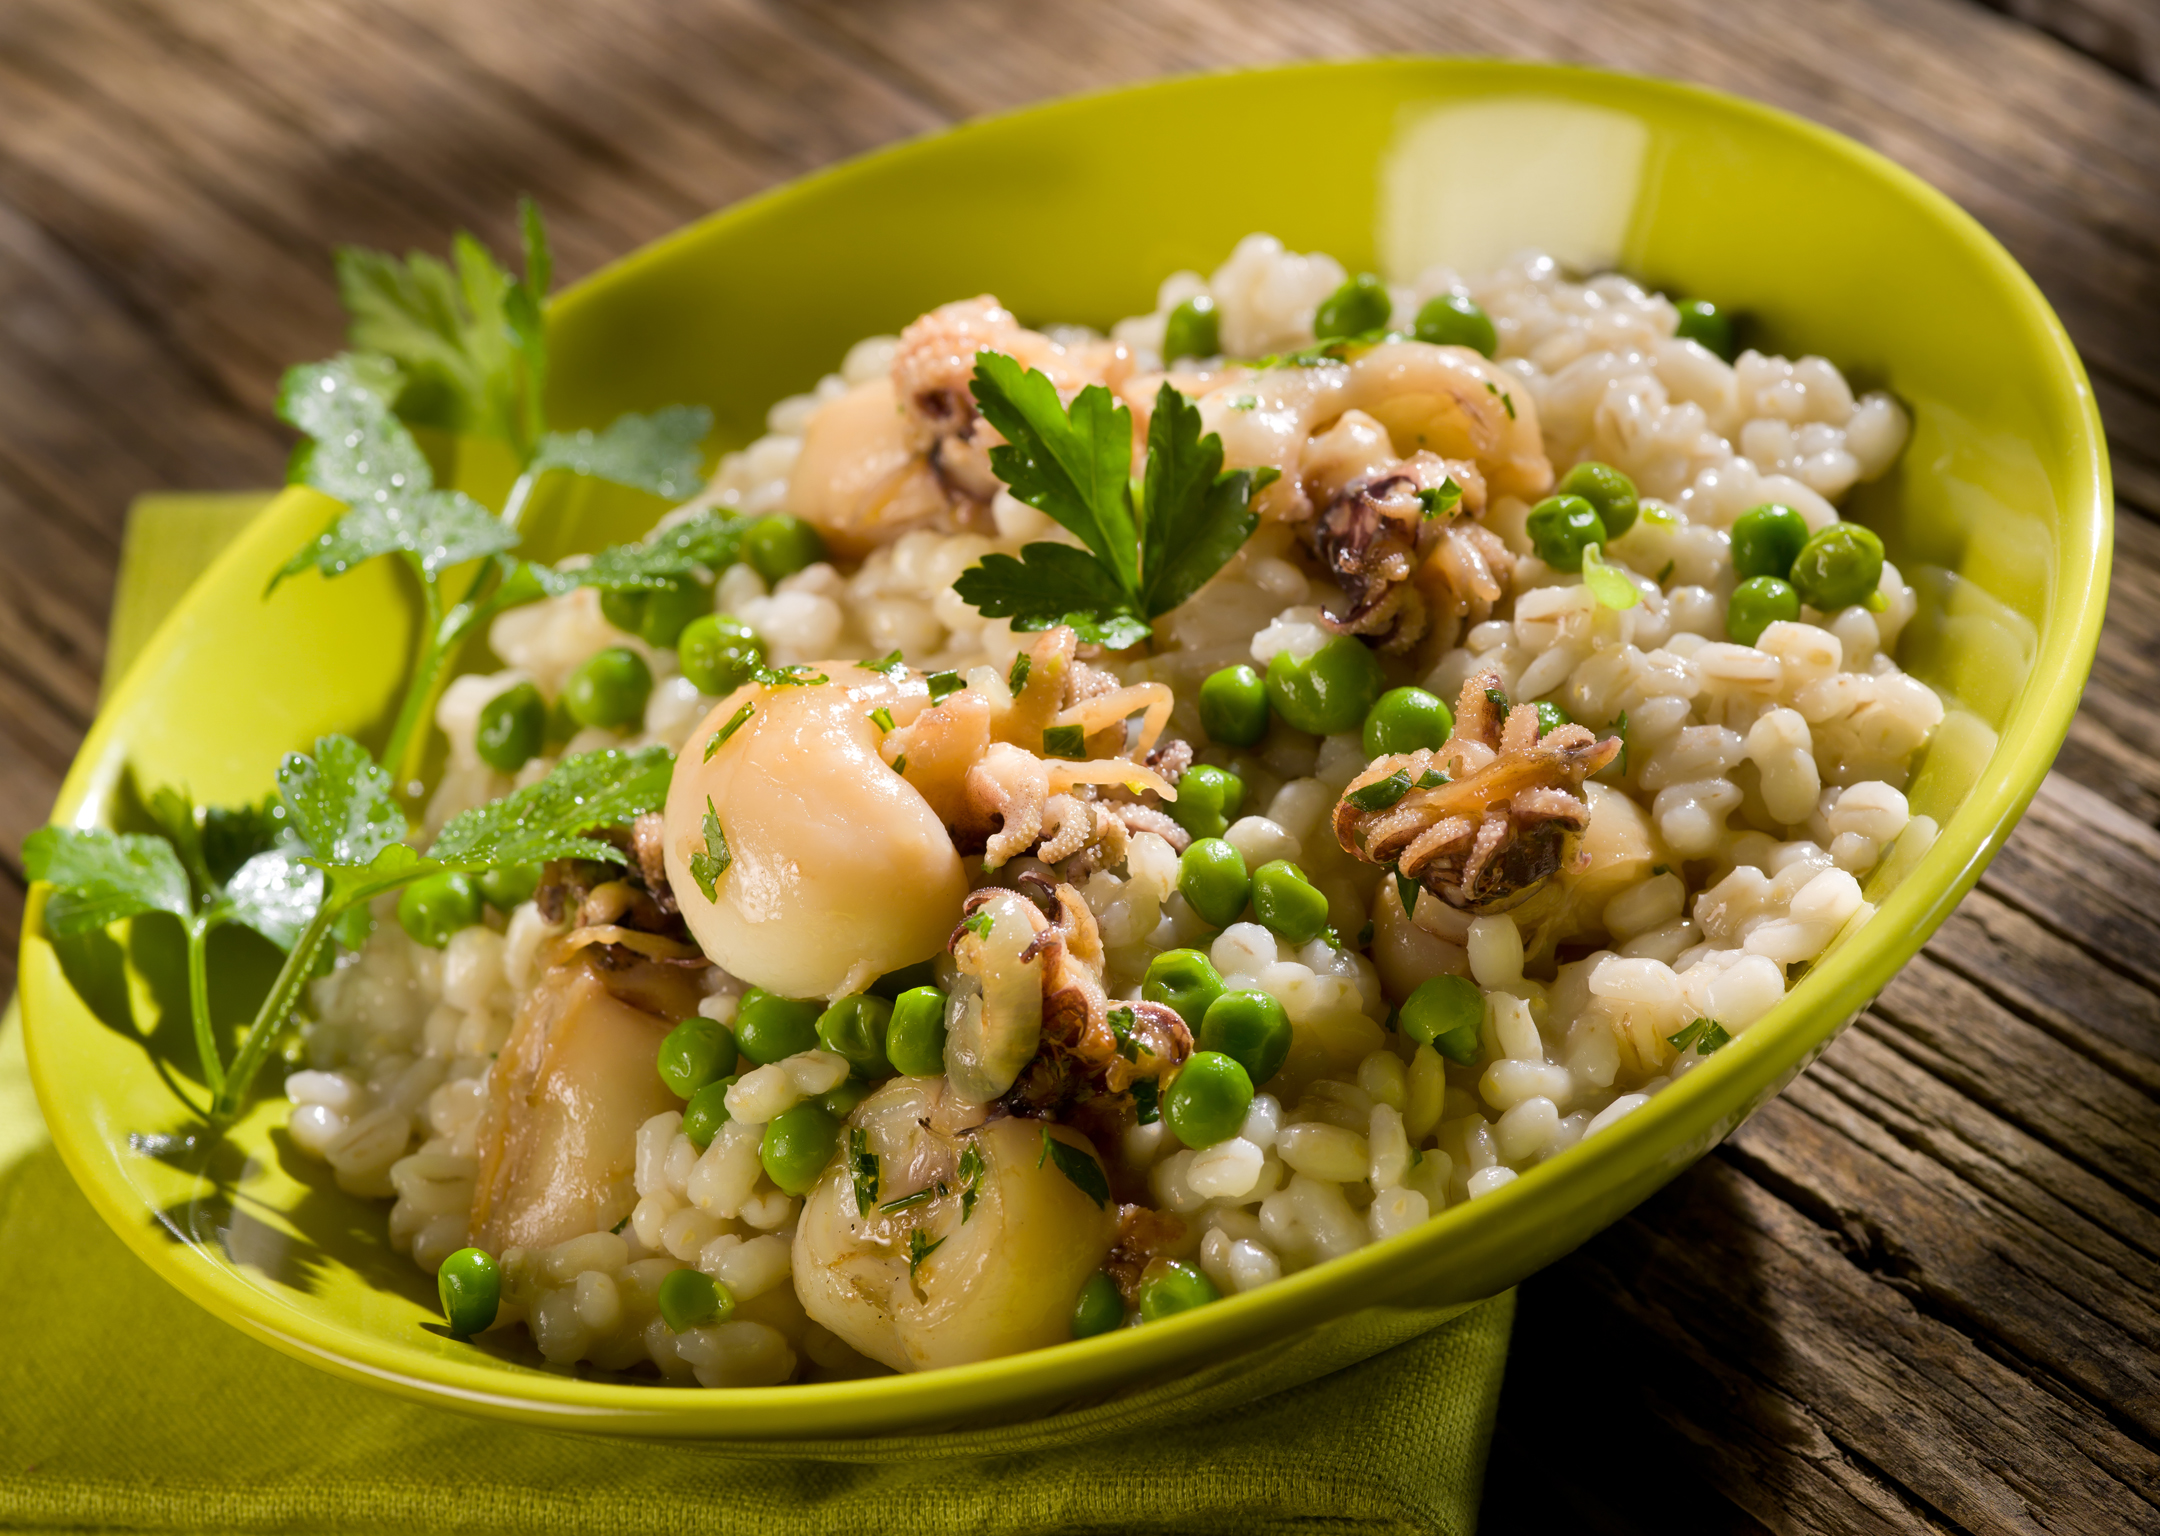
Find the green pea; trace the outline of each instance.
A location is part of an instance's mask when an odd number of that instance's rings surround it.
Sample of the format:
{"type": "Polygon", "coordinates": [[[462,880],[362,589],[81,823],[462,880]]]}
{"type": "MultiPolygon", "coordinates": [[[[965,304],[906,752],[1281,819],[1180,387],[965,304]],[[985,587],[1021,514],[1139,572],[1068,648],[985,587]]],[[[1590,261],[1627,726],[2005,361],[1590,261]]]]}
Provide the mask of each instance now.
{"type": "Polygon", "coordinates": [[[535,686],[524,681],[494,696],[480,709],[474,747],[482,761],[499,772],[514,773],[541,750],[546,728],[546,703],[535,686]]]}
{"type": "Polygon", "coordinates": [[[886,1056],[897,1071],[910,1076],[931,1077],[943,1073],[946,1030],[945,1018],[948,998],[940,988],[926,985],[905,990],[895,1001],[885,1040],[886,1056]]]}
{"type": "Polygon", "coordinates": [[[1736,351],[1732,321],[1711,302],[1697,299],[1676,304],[1679,316],[1676,334],[1679,338],[1696,342],[1728,363],[1734,359],[1736,351]]]}
{"type": "Polygon", "coordinates": [[[1189,1029],[1197,1033],[1210,1006],[1224,993],[1224,981],[1205,954],[1195,949],[1175,949],[1158,954],[1150,963],[1143,979],[1142,998],[1168,1005],[1176,1011],[1189,1029]]]}
{"type": "Polygon", "coordinates": [[[662,648],[677,647],[683,631],[691,622],[711,612],[712,593],[709,587],[693,579],[683,578],[671,582],[666,586],[646,593],[637,633],[649,644],[662,648]]]}
{"type": "Polygon", "coordinates": [[[885,999],[866,994],[849,994],[831,1004],[819,1015],[814,1029],[824,1048],[846,1059],[857,1076],[877,1078],[890,1076],[893,1071],[884,1051],[892,1005],[885,999]]]}
{"type": "Polygon", "coordinates": [[[448,872],[427,876],[403,888],[396,906],[400,924],[413,941],[434,949],[444,948],[453,934],[478,923],[481,917],[481,898],[468,875],[448,872]]]}
{"type": "Polygon", "coordinates": [[[731,1076],[704,1084],[692,1094],[684,1108],[681,1128],[684,1135],[701,1151],[708,1147],[713,1137],[731,1117],[725,1102],[726,1094],[738,1079],[731,1076]]]}
{"type": "Polygon", "coordinates": [[[1267,697],[1275,713],[1295,728],[1320,736],[1355,731],[1385,688],[1380,665],[1370,648],[1350,636],[1335,636],[1302,661],[1294,659],[1289,651],[1278,651],[1268,665],[1266,679],[1267,697]]]}
{"type": "Polygon", "coordinates": [[[599,652],[571,673],[564,687],[563,701],[571,717],[584,727],[620,728],[641,720],[653,683],[651,672],[642,656],[627,647],[610,647],[599,652]]]}
{"type": "Polygon", "coordinates": [[[1358,336],[1381,329],[1388,323],[1392,310],[1392,302],[1383,282],[1373,273],[1360,273],[1348,279],[1317,307],[1314,319],[1314,334],[1319,341],[1358,336]]]}
{"type": "Polygon", "coordinates": [[[1198,765],[1188,770],[1177,783],[1178,799],[1169,805],[1170,814],[1187,832],[1196,837],[1220,837],[1234,818],[1242,803],[1244,787],[1242,779],[1226,770],[1209,765],[1198,765]]]}
{"type": "Polygon", "coordinates": [[[1437,749],[1451,736],[1453,724],[1452,711],[1442,699],[1418,687],[1399,687],[1382,694],[1366,714],[1362,729],[1361,745],[1368,757],[1407,753],[1423,749],[1437,749]]]}
{"type": "Polygon", "coordinates": [[[1607,541],[1607,529],[1594,507],[1582,497],[1571,495],[1553,495],[1539,502],[1530,512],[1525,529],[1539,558],[1558,571],[1577,573],[1582,570],[1584,548],[1593,542],[1603,546],[1607,541]]]}
{"type": "Polygon", "coordinates": [[[818,1097],[815,1102],[837,1120],[843,1121],[870,1093],[872,1085],[861,1078],[851,1076],[833,1089],[818,1097]]]}
{"type": "Polygon", "coordinates": [[[1116,1285],[1108,1274],[1098,1271],[1082,1287],[1075,1304],[1071,1324],[1072,1338],[1083,1339],[1109,1332],[1121,1326],[1124,1320],[1123,1302],[1116,1285]]]}
{"type": "Polygon", "coordinates": [[[1306,944],[1328,930],[1329,900],[1313,886],[1298,866],[1286,860],[1274,860],[1261,866],[1252,876],[1252,902],[1258,921],[1293,944],[1306,944]]]}
{"type": "Polygon", "coordinates": [[[1794,562],[1788,579],[1803,602],[1827,614],[1852,605],[1867,603],[1878,591],[1884,560],[1883,546],[1876,533],[1860,525],[1841,521],[1828,525],[1811,535],[1794,562]]]}
{"type": "Polygon", "coordinates": [[[739,1005],[734,1032],[741,1054],[758,1065],[769,1064],[820,1046],[817,1025],[822,1010],[816,1001],[783,998],[754,987],[745,992],[739,1005]]]}
{"type": "Polygon", "coordinates": [[[1774,576],[1757,576],[1741,583],[1728,601],[1726,626],[1729,637],[1736,643],[1753,646],[1771,622],[1796,621],[1800,618],[1801,601],[1793,586],[1774,576]]]}
{"type": "Polygon", "coordinates": [[[1259,674],[1250,665],[1239,664],[1216,671],[1204,681],[1199,692],[1198,710],[1202,727],[1211,741],[1234,747],[1252,747],[1266,735],[1268,716],[1266,691],[1259,674]]]}
{"type": "Polygon", "coordinates": [[[707,614],[691,621],[677,637],[678,659],[683,673],[702,694],[724,696],[746,682],[766,657],[761,640],[742,622],[728,615],[707,614]]]}
{"type": "Polygon", "coordinates": [[[506,913],[534,896],[542,871],[542,866],[535,863],[496,866],[474,877],[476,888],[488,904],[506,913]]]}
{"type": "Polygon", "coordinates": [[[677,1096],[687,1100],[709,1084],[734,1073],[739,1054],[736,1038],[726,1025],[698,1015],[678,1023],[660,1043],[656,1064],[660,1077],[677,1096]]]}
{"type": "Polygon", "coordinates": [[[891,1001],[897,999],[901,993],[919,987],[934,985],[936,980],[936,961],[932,958],[917,962],[880,977],[869,989],[872,995],[891,1001]]]}
{"type": "Polygon", "coordinates": [[[726,1321],[734,1309],[735,1300],[727,1287],[693,1267],[673,1271],[662,1280],[657,1297],[660,1313],[670,1330],[677,1333],[726,1321]]]}
{"type": "Polygon", "coordinates": [[[1229,1056],[1243,1067],[1251,1083],[1264,1085],[1280,1071],[1293,1043],[1293,1031],[1283,1006],[1270,994],[1254,987],[1224,991],[1208,1008],[1195,1037],[1201,1049],[1229,1056]]]}
{"type": "Polygon", "coordinates": [[[626,634],[636,635],[639,631],[643,616],[646,598],[646,590],[639,588],[602,588],[599,604],[603,618],[612,626],[626,634]]]}
{"type": "Polygon", "coordinates": [[[1197,1150],[1215,1145],[1238,1134],[1254,1096],[1253,1083],[1244,1066],[1227,1054],[1202,1049],[1186,1061],[1172,1081],[1162,1103],[1164,1120],[1183,1145],[1197,1150]]]}
{"type": "Polygon", "coordinates": [[[767,583],[774,583],[825,558],[826,553],[821,536],[811,524],[790,514],[772,513],[759,518],[744,531],[740,548],[742,557],[767,583]]]}
{"type": "Polygon", "coordinates": [[[1180,1261],[1163,1260],[1151,1264],[1139,1288],[1139,1314],[1143,1322],[1153,1322],[1219,1300],[1220,1292],[1198,1267],[1180,1261]]]}
{"type": "Polygon", "coordinates": [[[1561,725],[1572,723],[1573,718],[1564,707],[1553,701],[1539,701],[1534,705],[1539,723],[1539,733],[1540,737],[1561,725]]]}
{"type": "Polygon", "coordinates": [[[1598,461],[1587,460],[1573,466],[1555,487],[1557,494],[1577,496],[1589,503],[1599,516],[1609,536],[1616,539],[1624,535],[1636,522],[1639,511],[1638,490],[1631,478],[1616,468],[1598,461]]]}
{"type": "Polygon", "coordinates": [[[1178,886],[1188,903],[1206,921],[1219,929],[1239,920],[1251,895],[1251,883],[1241,854],[1232,845],[1218,838],[1195,839],[1180,858],[1178,886]]]}
{"type": "Polygon", "coordinates": [[[1771,576],[1785,581],[1810,534],[1803,516],[1791,507],[1767,502],[1747,510],[1736,519],[1731,531],[1731,550],[1735,575],[1743,581],[1758,576],[1771,576]]]}
{"type": "Polygon", "coordinates": [[[446,1258],[438,1271],[438,1295],[449,1330],[455,1338],[466,1339],[492,1326],[500,1309],[501,1277],[497,1260],[484,1250],[467,1246],[446,1258]]]}
{"type": "Polygon", "coordinates": [[[828,1164],[838,1142],[839,1120],[816,1102],[802,1102],[781,1113],[766,1125],[761,1147],[761,1162],[774,1184],[790,1195],[805,1195],[812,1189],[828,1164]]]}
{"type": "Polygon", "coordinates": [[[1219,317],[1213,297],[1203,293],[1187,299],[1174,308],[1166,322],[1162,356],[1165,362],[1186,358],[1208,358],[1218,356],[1221,352],[1219,317]]]}
{"type": "Polygon", "coordinates": [[[1483,993],[1473,981],[1457,975],[1441,975],[1421,983],[1402,1004],[1398,1016],[1402,1032],[1417,1043],[1432,1045],[1440,1054],[1460,1064],[1474,1064],[1479,1058],[1485,1006],[1483,993]]]}
{"type": "Polygon", "coordinates": [[[1455,294],[1444,294],[1427,301],[1417,312],[1414,331],[1416,339],[1433,344],[1466,346],[1491,359],[1497,349],[1497,332],[1489,316],[1475,300],[1455,294]]]}

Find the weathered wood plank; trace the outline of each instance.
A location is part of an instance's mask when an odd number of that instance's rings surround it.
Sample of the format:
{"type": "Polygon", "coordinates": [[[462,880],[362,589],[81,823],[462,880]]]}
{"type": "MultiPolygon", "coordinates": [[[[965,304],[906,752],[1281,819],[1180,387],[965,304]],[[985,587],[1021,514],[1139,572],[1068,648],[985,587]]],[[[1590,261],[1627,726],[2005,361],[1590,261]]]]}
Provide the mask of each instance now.
{"type": "Polygon", "coordinates": [[[2033,25],[2119,73],[2150,86],[2160,86],[2160,12],[2138,0],[1980,0],[1990,6],[2033,25]]]}

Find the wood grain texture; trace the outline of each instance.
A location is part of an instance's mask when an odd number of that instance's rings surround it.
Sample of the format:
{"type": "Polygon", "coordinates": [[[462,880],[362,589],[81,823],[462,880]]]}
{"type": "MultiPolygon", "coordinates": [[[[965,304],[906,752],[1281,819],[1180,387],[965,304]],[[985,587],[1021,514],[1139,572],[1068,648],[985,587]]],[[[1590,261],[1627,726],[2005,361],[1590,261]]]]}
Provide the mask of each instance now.
{"type": "Polygon", "coordinates": [[[459,226],[505,246],[516,193],[544,200],[566,280],[709,209],[840,157],[986,110],[1177,70],[1371,52],[1461,51],[1575,60],[1701,81],[1795,110],[1882,149],[1969,207],[2037,277],[2083,350],[2108,427],[2122,506],[2108,626],[2059,770],[1973,895],[1824,1060],[1675,1186],[1526,1286],[1487,1496],[1488,1531],[2120,1532],[2160,1530],[2160,724],[2160,111],[2149,0],[1820,0],[1804,8],[1745,0],[1347,0],[1095,0],[1051,8],[977,0],[483,0],[451,7],[415,0],[18,0],[0,9],[0,541],[0,932],[21,921],[20,838],[42,818],[93,710],[123,510],[137,491],[274,484],[286,447],[267,410],[280,368],[338,343],[327,250],[338,241],[436,249],[459,226]]]}

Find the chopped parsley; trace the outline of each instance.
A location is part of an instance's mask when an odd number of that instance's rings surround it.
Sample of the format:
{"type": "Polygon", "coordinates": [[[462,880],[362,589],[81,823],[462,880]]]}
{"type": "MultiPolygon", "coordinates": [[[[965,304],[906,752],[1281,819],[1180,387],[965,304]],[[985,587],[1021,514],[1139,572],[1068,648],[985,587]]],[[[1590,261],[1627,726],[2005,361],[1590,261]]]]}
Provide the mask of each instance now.
{"type": "Polygon", "coordinates": [[[1274,469],[1224,471],[1220,436],[1203,433],[1199,408],[1167,381],[1160,387],[1150,421],[1143,474],[1132,476],[1132,413],[1100,385],[1089,385],[1066,407],[1049,377],[999,353],[979,352],[972,387],[983,416],[1007,441],[989,452],[993,469],[1017,499],[1045,513],[1079,538],[1083,548],[1041,541],[1025,546],[1017,557],[992,552],[960,575],[953,590],[987,617],[1011,618],[1016,630],[1033,632],[1068,623],[1083,640],[1120,651],[1150,638],[1151,620],[1179,606],[1233,556],[1257,526],[1251,496],[1279,474],[1274,469]]]}
{"type": "Polygon", "coordinates": [[[946,1238],[929,1239],[922,1229],[918,1228],[910,1232],[909,1247],[909,1270],[912,1281],[922,1263],[944,1244],[946,1238]]]}
{"type": "Polygon", "coordinates": [[[1047,727],[1043,732],[1043,756],[1055,758],[1077,760],[1085,757],[1085,731],[1083,725],[1075,724],[1047,727]]]}
{"type": "Polygon", "coordinates": [[[903,752],[897,756],[890,765],[897,774],[905,775],[907,764],[907,754],[903,752]]]}
{"type": "Polygon", "coordinates": [[[709,762],[716,753],[753,715],[755,706],[747,702],[710,738],[703,754],[703,761],[709,762]]]}
{"type": "Polygon", "coordinates": [[[880,1168],[878,1155],[868,1147],[866,1133],[862,1127],[850,1129],[848,1141],[849,1164],[859,1216],[867,1217],[877,1200],[880,1181],[880,1168]]]}
{"type": "Polygon", "coordinates": [[[938,703],[966,686],[965,679],[959,674],[950,670],[928,673],[926,680],[932,705],[938,703]]]}
{"type": "Polygon", "coordinates": [[[943,1192],[941,1185],[932,1185],[887,1202],[877,1208],[883,1213],[890,1214],[917,1208],[926,1205],[943,1192]]]}
{"type": "Polygon", "coordinates": [[[1130,1091],[1134,1103],[1137,1124],[1144,1125],[1157,1123],[1160,1118],[1159,1096],[1160,1092],[1159,1082],[1153,1078],[1140,1078],[1133,1083],[1130,1091]]]}
{"type": "Polygon", "coordinates": [[[973,1207],[979,1197],[981,1181],[985,1170],[985,1164],[977,1144],[971,1137],[959,1160],[957,1172],[961,1182],[962,1218],[963,1224],[971,1217],[973,1207]]]}
{"type": "Polygon", "coordinates": [[[1667,1039],[1676,1049],[1683,1052],[1693,1047],[1698,1057],[1706,1057],[1731,1042],[1732,1037],[1729,1032],[1712,1019],[1699,1017],[1667,1039]]]}
{"type": "Polygon", "coordinates": [[[717,881],[733,862],[712,797],[708,796],[702,827],[704,848],[692,852],[688,862],[692,877],[708,902],[717,901],[717,881]]]}
{"type": "Polygon", "coordinates": [[[1483,691],[1487,699],[1504,717],[1510,708],[1510,704],[1507,696],[1502,690],[1495,688],[1488,688],[1483,691]]]}
{"type": "Polygon", "coordinates": [[[807,664],[795,664],[774,668],[761,663],[752,670],[750,680],[766,687],[809,686],[827,684],[830,680],[828,675],[817,671],[807,664]]]}
{"type": "Polygon", "coordinates": [[[1118,1054],[1127,1061],[1137,1063],[1139,1056],[1139,1045],[1135,1035],[1136,1015],[1130,1006],[1121,1005],[1108,1010],[1107,1021],[1114,1037],[1118,1054]]]}
{"type": "Polygon", "coordinates": [[[1407,917],[1414,913],[1420,885],[1418,881],[1397,869],[1394,874],[1396,889],[1403,911],[1407,917]]]}
{"type": "Polygon", "coordinates": [[[1007,678],[1010,693],[1017,698],[1026,686],[1031,670],[1031,653],[1024,650],[1016,654],[1007,678]]]}
{"type": "Polygon", "coordinates": [[[1421,789],[1430,789],[1444,786],[1451,782],[1447,774],[1435,768],[1428,768],[1418,779],[1414,787],[1421,789]]]}
{"type": "Polygon", "coordinates": [[[980,940],[987,940],[992,930],[995,920],[988,908],[984,906],[971,915],[960,925],[961,931],[972,935],[980,940]]]}
{"type": "Polygon", "coordinates": [[[1089,1153],[1054,1138],[1047,1124],[1042,1131],[1042,1149],[1038,1157],[1037,1167],[1041,1168],[1046,1158],[1054,1162],[1059,1172],[1100,1208],[1108,1203],[1110,1192],[1106,1177],[1099,1162],[1089,1153]]]}
{"type": "Polygon", "coordinates": [[[888,708],[881,706],[871,712],[868,717],[881,731],[889,732],[896,728],[893,716],[888,708]]]}
{"type": "Polygon", "coordinates": [[[1676,561],[1669,558],[1658,574],[1656,579],[1661,586],[1671,577],[1676,567],[1676,561]]]}
{"type": "Polygon", "coordinates": [[[1424,509],[1424,520],[1430,520],[1451,515],[1459,508],[1463,494],[1462,488],[1449,476],[1439,487],[1425,489],[1418,492],[1418,498],[1424,509]]]}
{"type": "Polygon", "coordinates": [[[1501,391],[1497,385],[1487,380],[1485,386],[1489,392],[1501,400],[1510,420],[1516,419],[1516,411],[1512,403],[1511,395],[1501,391]]]}
{"type": "Polygon", "coordinates": [[[1344,798],[1359,811],[1374,812],[1389,808],[1401,800],[1413,788],[1413,779],[1408,769],[1400,769],[1386,777],[1350,792],[1344,798]]]}
{"type": "Polygon", "coordinates": [[[1231,403],[1233,409],[1243,412],[1249,412],[1258,406],[1257,396],[1247,394],[1234,397],[1231,403]]]}
{"type": "Polygon", "coordinates": [[[905,670],[901,651],[896,649],[885,657],[873,660],[868,659],[860,660],[856,664],[859,668],[872,671],[890,677],[905,670]]]}
{"type": "Polygon", "coordinates": [[[1609,728],[1621,741],[1621,750],[1613,764],[1617,774],[1624,777],[1628,771],[1629,751],[1629,729],[1627,712],[1622,710],[1609,728]]]}
{"type": "Polygon", "coordinates": [[[1360,948],[1370,947],[1375,933],[1375,924],[1369,918],[1360,928],[1357,938],[1357,943],[1360,948]]]}

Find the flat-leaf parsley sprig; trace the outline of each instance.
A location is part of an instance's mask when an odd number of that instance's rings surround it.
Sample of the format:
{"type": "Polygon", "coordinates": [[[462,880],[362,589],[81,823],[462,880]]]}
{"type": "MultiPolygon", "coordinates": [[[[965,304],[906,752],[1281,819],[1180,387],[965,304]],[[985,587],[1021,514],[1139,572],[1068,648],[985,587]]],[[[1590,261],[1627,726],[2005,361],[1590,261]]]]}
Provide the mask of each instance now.
{"type": "MultiPolygon", "coordinates": [[[[344,502],[349,509],[279,572],[278,581],[311,567],[331,579],[378,555],[402,556],[420,582],[426,611],[419,648],[384,758],[401,790],[415,784],[424,758],[429,717],[448,661],[469,634],[502,609],[589,581],[583,572],[558,572],[514,560],[522,514],[540,480],[557,471],[605,479],[679,501],[701,480],[699,444],[711,427],[704,407],[672,406],[650,414],[626,413],[601,431],[549,431],[543,405],[548,358],[542,311],[553,262],[536,205],[520,204],[525,272],[515,277],[469,234],[456,236],[451,265],[417,252],[404,258],[347,247],[337,257],[340,293],[351,316],[351,354],[289,370],[280,392],[278,414],[310,437],[293,458],[288,477],[344,502]],[[508,448],[519,470],[499,515],[456,489],[438,488],[411,425],[497,440],[508,448]],[[485,560],[458,602],[447,603],[439,585],[446,571],[477,559],[485,560]]],[[[706,552],[731,560],[739,533],[730,519],[711,514],[696,528],[697,547],[667,539],[624,570],[593,561],[590,585],[656,586],[706,552]]]]}
{"type": "Polygon", "coordinates": [[[971,388],[984,417],[1008,441],[990,450],[991,467],[1016,498],[1048,515],[1079,538],[1084,548],[1046,542],[1028,544],[1017,558],[995,552],[960,574],[954,591],[987,617],[1012,619],[1014,629],[1033,632],[1068,623],[1083,640],[1123,650],[1151,637],[1151,621],[1185,601],[1235,554],[1257,525],[1250,498],[1279,474],[1273,469],[1224,471],[1221,437],[1203,434],[1199,408],[1167,381],[1160,389],[1150,422],[1145,467],[1137,479],[1131,475],[1132,413],[1100,385],[1089,385],[1066,407],[1049,377],[1004,354],[979,352],[971,388]]]}

